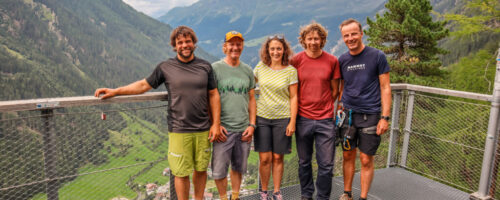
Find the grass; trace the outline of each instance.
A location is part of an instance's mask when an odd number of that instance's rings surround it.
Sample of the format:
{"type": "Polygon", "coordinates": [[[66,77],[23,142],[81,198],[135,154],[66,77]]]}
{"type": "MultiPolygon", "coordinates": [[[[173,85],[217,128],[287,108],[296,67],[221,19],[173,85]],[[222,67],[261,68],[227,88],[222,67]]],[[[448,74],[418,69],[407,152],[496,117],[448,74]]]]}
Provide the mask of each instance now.
{"type": "MultiPolygon", "coordinates": [[[[169,177],[162,175],[163,170],[168,166],[168,162],[165,158],[168,147],[168,138],[166,134],[163,136],[160,131],[155,125],[131,115],[122,112],[120,114],[127,123],[126,128],[119,131],[108,130],[109,135],[109,139],[103,143],[104,147],[102,151],[107,157],[107,162],[101,165],[95,165],[89,164],[79,169],[79,174],[90,173],[87,175],[82,175],[73,180],[62,185],[59,194],[60,199],[73,199],[77,200],[82,199],[111,199],[117,197],[121,197],[133,199],[138,197],[138,192],[145,192],[144,186],[148,183],[155,183],[158,185],[164,185],[169,181],[169,177]],[[133,183],[128,186],[127,183],[133,183]]],[[[258,165],[259,161],[259,157],[258,152],[251,151],[248,162],[254,165],[258,165]]],[[[292,153],[285,156],[287,161],[296,156],[295,137],[292,137],[292,153]]],[[[47,199],[46,194],[39,194],[32,198],[38,200],[43,200],[47,199]]],[[[245,189],[256,189],[259,185],[257,183],[244,186],[245,189]]],[[[208,180],[206,188],[215,188],[215,184],[213,180],[208,180]]],[[[251,177],[256,177],[259,175],[255,174],[251,177]]]]}
{"type": "MultiPolygon", "coordinates": [[[[90,173],[89,175],[83,175],[78,177],[74,180],[63,185],[59,191],[59,195],[60,199],[67,199],[76,200],[83,199],[87,200],[94,199],[98,200],[111,199],[115,197],[124,197],[130,199],[135,199],[138,195],[137,191],[132,190],[127,183],[132,177],[136,176],[132,183],[142,186],[148,183],[156,183],[162,185],[168,182],[168,177],[162,175],[164,168],[168,167],[168,161],[164,158],[168,149],[168,141],[150,131],[141,124],[145,124],[150,128],[157,128],[152,124],[146,121],[140,123],[125,113],[121,113],[122,117],[127,121],[127,127],[119,132],[108,130],[110,137],[108,141],[104,142],[104,148],[102,151],[108,156],[108,161],[104,164],[98,166],[89,164],[79,169],[79,174],[90,173]],[[150,168],[150,162],[161,160],[150,168]],[[103,172],[96,172],[101,170],[110,170],[103,172]],[[108,147],[111,151],[109,152],[105,151],[108,147]],[[147,168],[142,174],[138,173],[147,168]]],[[[33,199],[38,200],[47,199],[46,194],[38,194],[33,199]]],[[[135,190],[145,191],[144,187],[140,187],[135,190]]]]}
{"type": "Polygon", "coordinates": [[[253,47],[257,46],[262,45],[262,43],[269,37],[267,36],[262,36],[264,37],[256,38],[251,40],[245,41],[245,47],[253,47]]]}
{"type": "Polygon", "coordinates": [[[17,59],[24,59],[24,56],[16,51],[11,49],[4,45],[2,45],[2,47],[6,52],[7,53],[13,57],[17,59]]]}

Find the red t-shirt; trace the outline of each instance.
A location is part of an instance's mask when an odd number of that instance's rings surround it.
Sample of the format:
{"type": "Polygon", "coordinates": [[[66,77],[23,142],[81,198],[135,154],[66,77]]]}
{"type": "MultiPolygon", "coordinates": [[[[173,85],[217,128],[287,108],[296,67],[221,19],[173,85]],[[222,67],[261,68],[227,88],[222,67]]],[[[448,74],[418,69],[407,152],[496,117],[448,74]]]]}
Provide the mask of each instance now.
{"type": "Polygon", "coordinates": [[[338,79],[341,77],[340,72],[339,63],[336,57],[324,51],[323,51],[321,56],[317,58],[310,58],[304,51],[299,53],[292,58],[291,64],[297,69],[299,82],[298,99],[299,115],[310,119],[317,120],[333,118],[334,100],[332,95],[331,80],[338,79]]]}

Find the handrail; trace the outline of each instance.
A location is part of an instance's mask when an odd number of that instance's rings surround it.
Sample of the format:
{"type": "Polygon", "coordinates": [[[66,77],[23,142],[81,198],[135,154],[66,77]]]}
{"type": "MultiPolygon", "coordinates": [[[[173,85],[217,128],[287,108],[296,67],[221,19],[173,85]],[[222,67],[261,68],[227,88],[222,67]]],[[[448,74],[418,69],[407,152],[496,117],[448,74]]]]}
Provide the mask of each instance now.
{"type": "MultiPolygon", "coordinates": [[[[97,105],[115,103],[125,103],[138,102],[162,100],[166,100],[168,92],[149,92],[141,95],[126,95],[118,96],[108,99],[102,100],[93,96],[82,96],[72,97],[50,98],[24,100],[4,101],[0,101],[0,112],[17,111],[34,110],[59,108],[79,106],[97,105]]],[[[492,101],[492,95],[483,94],[453,90],[416,85],[408,84],[391,84],[391,90],[409,90],[413,91],[457,97],[485,101],[492,101]]]]}
{"type": "Polygon", "coordinates": [[[49,109],[69,107],[80,106],[99,105],[103,104],[122,103],[142,102],[149,101],[166,100],[168,92],[149,92],[139,95],[123,95],[103,100],[92,96],[63,97],[59,98],[52,98],[36,99],[24,100],[4,101],[0,101],[0,112],[33,110],[49,109]]]}
{"type": "Polygon", "coordinates": [[[492,99],[492,95],[468,92],[454,90],[439,88],[423,86],[410,84],[391,84],[391,89],[394,90],[408,90],[412,91],[429,93],[433,94],[444,95],[463,98],[476,100],[487,101],[491,101],[492,99]]]}

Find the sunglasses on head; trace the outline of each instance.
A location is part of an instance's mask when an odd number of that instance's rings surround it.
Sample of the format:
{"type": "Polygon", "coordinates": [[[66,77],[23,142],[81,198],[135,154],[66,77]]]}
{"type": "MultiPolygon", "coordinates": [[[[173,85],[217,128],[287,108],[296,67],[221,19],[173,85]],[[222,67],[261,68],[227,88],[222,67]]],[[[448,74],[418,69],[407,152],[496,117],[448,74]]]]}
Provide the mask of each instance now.
{"type": "Polygon", "coordinates": [[[273,39],[277,38],[275,39],[283,40],[284,38],[284,34],[276,34],[268,37],[269,40],[273,39]]]}

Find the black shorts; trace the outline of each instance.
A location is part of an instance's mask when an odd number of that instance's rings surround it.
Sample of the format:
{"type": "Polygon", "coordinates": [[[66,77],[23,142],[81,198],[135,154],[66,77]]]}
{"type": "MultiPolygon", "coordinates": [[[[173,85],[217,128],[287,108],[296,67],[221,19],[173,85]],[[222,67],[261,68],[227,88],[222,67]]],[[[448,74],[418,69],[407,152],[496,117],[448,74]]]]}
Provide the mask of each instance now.
{"type": "Polygon", "coordinates": [[[347,115],[342,127],[340,130],[341,144],[343,151],[349,151],[354,149],[357,147],[362,152],[368,155],[375,155],[381,141],[381,137],[378,135],[376,133],[377,126],[380,119],[380,114],[370,114],[356,113],[352,113],[351,124],[349,128],[348,121],[349,116],[347,115]],[[350,133],[351,139],[343,136],[350,133]]]}
{"type": "Polygon", "coordinates": [[[264,118],[257,116],[257,128],[254,135],[254,143],[256,152],[271,152],[278,154],[287,154],[291,153],[291,136],[286,136],[286,129],[290,120],[289,118],[281,119],[270,119],[264,118]]]}

